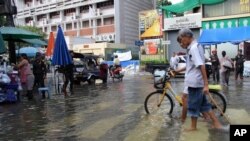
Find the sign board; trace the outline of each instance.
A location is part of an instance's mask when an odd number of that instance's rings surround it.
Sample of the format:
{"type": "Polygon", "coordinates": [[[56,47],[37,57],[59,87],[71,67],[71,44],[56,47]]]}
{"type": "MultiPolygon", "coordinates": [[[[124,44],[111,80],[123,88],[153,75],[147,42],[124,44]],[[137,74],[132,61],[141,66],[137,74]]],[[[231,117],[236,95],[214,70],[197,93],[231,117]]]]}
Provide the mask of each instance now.
{"type": "Polygon", "coordinates": [[[139,12],[139,35],[140,39],[145,38],[151,37],[162,36],[162,15],[160,11],[154,10],[146,10],[148,11],[143,11],[139,12]]]}
{"type": "Polygon", "coordinates": [[[162,45],[166,45],[171,44],[170,40],[165,40],[167,41],[162,41],[162,45]]]}
{"type": "Polygon", "coordinates": [[[144,42],[140,40],[136,40],[135,43],[136,46],[143,46],[144,44],[144,42]]]}
{"type": "Polygon", "coordinates": [[[184,28],[197,28],[201,27],[201,23],[202,15],[199,13],[195,14],[189,14],[182,17],[169,18],[165,18],[164,21],[164,25],[165,31],[168,30],[176,30],[184,28]]]}

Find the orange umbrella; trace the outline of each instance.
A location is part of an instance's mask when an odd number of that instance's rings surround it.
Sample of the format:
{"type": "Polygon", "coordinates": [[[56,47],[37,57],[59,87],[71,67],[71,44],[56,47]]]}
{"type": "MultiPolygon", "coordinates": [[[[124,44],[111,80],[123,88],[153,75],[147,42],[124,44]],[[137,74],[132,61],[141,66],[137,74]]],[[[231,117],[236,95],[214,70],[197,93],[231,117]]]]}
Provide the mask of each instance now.
{"type": "Polygon", "coordinates": [[[55,40],[53,33],[54,32],[50,32],[49,41],[48,42],[48,46],[46,52],[46,56],[52,56],[54,48],[55,40]]]}

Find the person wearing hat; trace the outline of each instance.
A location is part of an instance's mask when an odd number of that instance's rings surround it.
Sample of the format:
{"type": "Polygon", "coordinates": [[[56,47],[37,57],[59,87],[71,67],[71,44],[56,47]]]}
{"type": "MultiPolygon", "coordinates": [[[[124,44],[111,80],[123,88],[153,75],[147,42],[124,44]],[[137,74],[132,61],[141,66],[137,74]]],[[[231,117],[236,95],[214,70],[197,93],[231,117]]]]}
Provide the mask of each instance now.
{"type": "MultiPolygon", "coordinates": [[[[34,85],[35,86],[37,85],[38,87],[42,87],[46,86],[44,84],[44,80],[46,77],[46,71],[47,73],[46,65],[42,59],[42,54],[38,52],[37,51],[36,55],[33,65],[33,73],[35,78],[34,85]]],[[[45,98],[45,92],[43,92],[42,95],[43,98],[45,98]]]]}
{"type": "Polygon", "coordinates": [[[243,76],[244,66],[245,59],[243,53],[242,55],[242,51],[241,48],[238,52],[237,56],[235,58],[234,65],[236,70],[235,73],[235,80],[239,79],[238,78],[238,75],[240,75],[240,79],[243,80],[243,76]]]}
{"type": "Polygon", "coordinates": [[[219,83],[220,81],[220,75],[219,71],[220,67],[220,62],[218,57],[217,52],[218,51],[214,50],[213,49],[212,54],[210,57],[212,65],[212,71],[213,79],[214,83],[219,83]]]}

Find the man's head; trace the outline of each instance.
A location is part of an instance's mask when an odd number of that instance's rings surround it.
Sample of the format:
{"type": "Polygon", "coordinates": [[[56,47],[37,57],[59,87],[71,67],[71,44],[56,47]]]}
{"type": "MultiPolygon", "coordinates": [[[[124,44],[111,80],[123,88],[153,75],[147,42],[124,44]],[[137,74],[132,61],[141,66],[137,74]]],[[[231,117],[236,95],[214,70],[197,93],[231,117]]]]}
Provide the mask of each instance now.
{"type": "Polygon", "coordinates": [[[116,56],[115,54],[114,58],[118,58],[117,54],[116,56]]]}
{"type": "Polygon", "coordinates": [[[176,55],[176,52],[173,52],[173,57],[177,56],[176,55]]]}
{"type": "Polygon", "coordinates": [[[239,56],[240,55],[242,55],[242,50],[240,48],[238,51],[239,56]]]}
{"type": "Polygon", "coordinates": [[[193,40],[193,36],[194,36],[192,31],[190,29],[186,28],[182,29],[181,29],[178,34],[177,40],[180,44],[182,48],[186,49],[192,42],[193,40]]]}
{"type": "Polygon", "coordinates": [[[216,49],[215,51],[214,49],[212,52],[213,55],[216,55],[217,53],[216,49]]]}
{"type": "Polygon", "coordinates": [[[37,52],[35,58],[37,59],[41,59],[42,55],[40,52],[37,52]]]}

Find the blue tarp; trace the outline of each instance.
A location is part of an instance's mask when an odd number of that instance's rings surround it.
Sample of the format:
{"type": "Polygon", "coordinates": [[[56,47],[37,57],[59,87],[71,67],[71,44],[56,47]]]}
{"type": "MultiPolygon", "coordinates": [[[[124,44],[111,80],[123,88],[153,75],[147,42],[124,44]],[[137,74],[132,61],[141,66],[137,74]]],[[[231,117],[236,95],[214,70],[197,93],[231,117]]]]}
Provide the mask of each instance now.
{"type": "Polygon", "coordinates": [[[250,28],[249,26],[247,27],[243,27],[229,28],[217,29],[213,29],[203,30],[201,35],[199,39],[199,43],[205,45],[214,44],[218,44],[228,42],[235,44],[237,44],[244,41],[249,40],[250,40],[250,28]]]}
{"type": "MultiPolygon", "coordinates": [[[[140,60],[131,60],[129,61],[122,61],[120,62],[122,67],[128,67],[126,66],[133,65],[138,66],[140,62],[138,61],[140,60]]],[[[113,65],[113,61],[104,61],[109,65],[113,65]]]]}

